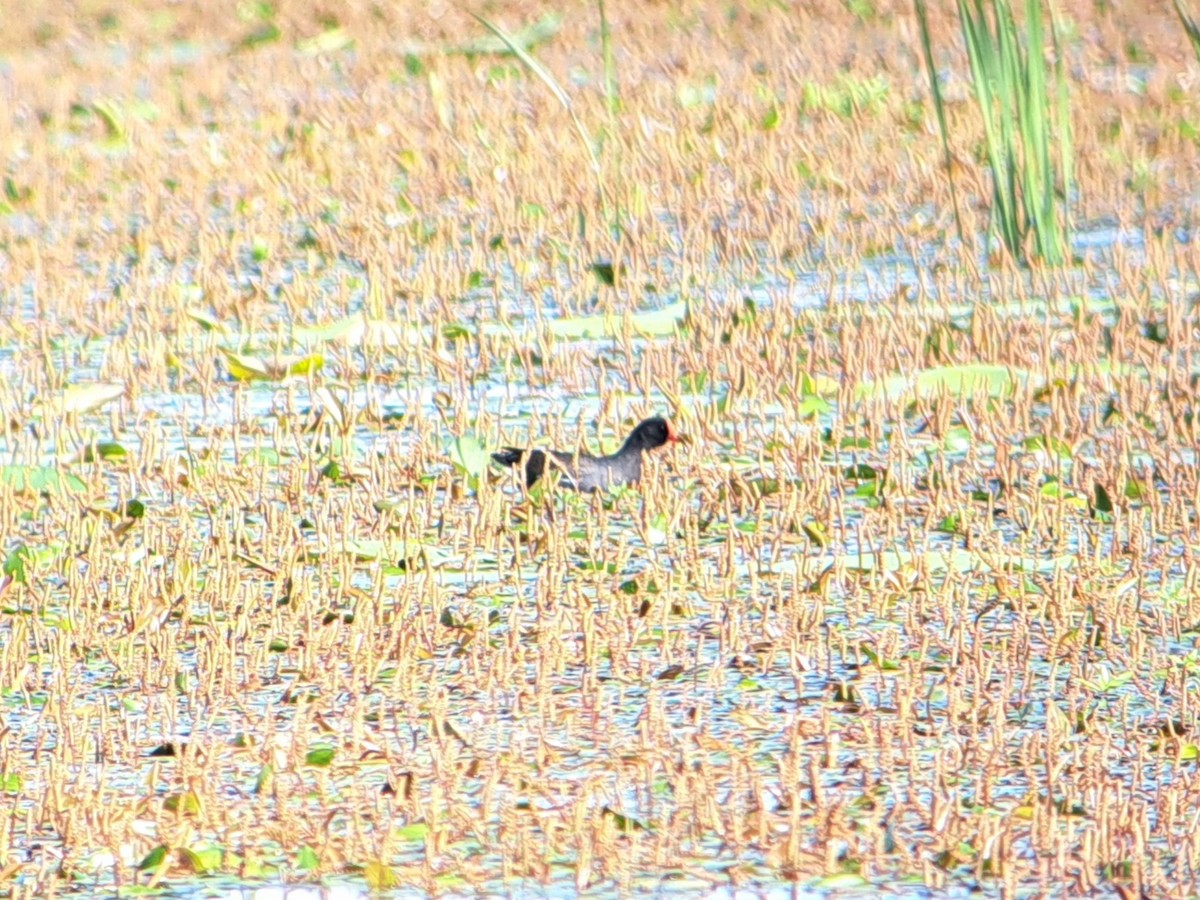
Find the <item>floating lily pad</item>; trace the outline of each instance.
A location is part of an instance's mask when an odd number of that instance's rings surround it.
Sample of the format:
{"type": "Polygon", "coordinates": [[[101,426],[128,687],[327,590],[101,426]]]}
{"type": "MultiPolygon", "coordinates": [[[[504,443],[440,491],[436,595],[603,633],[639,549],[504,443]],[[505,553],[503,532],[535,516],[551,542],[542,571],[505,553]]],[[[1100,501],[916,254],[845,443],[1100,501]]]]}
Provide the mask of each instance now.
{"type": "Polygon", "coordinates": [[[314,37],[299,41],[296,46],[297,51],[306,55],[313,55],[328,54],[354,47],[355,41],[345,28],[339,26],[329,28],[314,37]]]}
{"type": "Polygon", "coordinates": [[[56,467],[9,464],[0,466],[0,482],[9,485],[18,493],[28,492],[52,494],[58,494],[70,491],[83,491],[87,488],[85,482],[74,474],[60,472],[56,467]]]}
{"type": "Polygon", "coordinates": [[[256,380],[279,381],[291,376],[303,375],[319,370],[324,365],[324,358],[319,353],[305,356],[281,357],[265,359],[221,348],[230,375],[235,379],[241,381],[252,381],[256,380]]]}
{"type": "MultiPolygon", "coordinates": [[[[334,551],[352,556],[360,562],[369,562],[377,560],[392,564],[398,571],[404,571],[422,559],[435,568],[444,564],[451,558],[445,551],[435,545],[421,542],[393,540],[389,541],[374,539],[349,539],[337,546],[334,551]]],[[[310,556],[319,557],[320,553],[314,552],[310,556]]]]}
{"type": "Polygon", "coordinates": [[[557,337],[567,339],[582,339],[618,336],[623,333],[627,325],[633,333],[646,337],[660,337],[673,335],[687,317],[687,302],[681,301],[658,310],[627,315],[595,315],[554,320],[549,325],[549,332],[557,337]]]}
{"type": "Polygon", "coordinates": [[[124,382],[100,383],[68,386],[60,395],[39,402],[34,409],[34,417],[44,418],[67,414],[78,414],[95,410],[124,395],[126,388],[124,382]]]}
{"type": "Polygon", "coordinates": [[[886,399],[895,400],[907,397],[929,399],[945,394],[954,397],[982,394],[997,399],[1011,396],[1018,387],[1032,384],[1036,387],[1041,384],[1041,379],[1027,372],[1007,366],[990,364],[972,364],[967,365],[935,367],[911,374],[894,374],[879,381],[867,382],[860,385],[856,393],[859,398],[886,399]]]}
{"type": "Polygon", "coordinates": [[[397,828],[393,833],[395,838],[402,841],[423,841],[429,831],[429,825],[423,822],[415,822],[397,828]]]}
{"type": "Polygon", "coordinates": [[[853,873],[837,873],[810,882],[809,887],[814,890],[823,891],[848,890],[866,887],[870,883],[860,875],[853,873]]]}
{"type": "Polygon", "coordinates": [[[840,381],[836,378],[820,373],[806,373],[802,373],[801,386],[801,391],[804,396],[836,397],[840,386],[840,381]]]}
{"type": "Polygon", "coordinates": [[[118,442],[110,441],[100,441],[84,448],[77,456],[79,460],[89,463],[99,460],[108,461],[114,461],[126,459],[129,454],[126,448],[118,442]]]}
{"type": "Polygon", "coordinates": [[[183,849],[180,853],[180,861],[198,875],[212,874],[220,871],[224,860],[225,852],[222,847],[213,845],[202,845],[197,847],[183,849]]]}
{"type": "Polygon", "coordinates": [[[254,467],[278,467],[282,461],[282,457],[276,449],[269,447],[251,448],[242,458],[243,465],[254,467]]]}
{"type": "MultiPolygon", "coordinates": [[[[563,318],[550,321],[547,326],[550,333],[556,337],[568,340],[614,337],[623,334],[627,326],[634,334],[644,337],[664,337],[674,335],[688,316],[687,301],[680,301],[658,310],[626,314],[608,314],[563,318]]],[[[484,328],[485,333],[499,336],[514,334],[514,328],[499,324],[492,324],[484,328]]]]}
{"type": "Polygon", "coordinates": [[[1034,435],[1022,441],[1023,449],[1033,452],[1045,452],[1049,455],[1056,456],[1062,459],[1071,459],[1074,455],[1071,446],[1061,439],[1052,437],[1047,441],[1047,437],[1040,435],[1034,435]]]}
{"type": "Polygon", "coordinates": [[[422,330],[401,322],[369,318],[362,314],[357,314],[320,326],[296,330],[295,338],[302,343],[325,342],[342,344],[346,346],[385,350],[416,347],[427,341],[427,337],[422,330]]]}

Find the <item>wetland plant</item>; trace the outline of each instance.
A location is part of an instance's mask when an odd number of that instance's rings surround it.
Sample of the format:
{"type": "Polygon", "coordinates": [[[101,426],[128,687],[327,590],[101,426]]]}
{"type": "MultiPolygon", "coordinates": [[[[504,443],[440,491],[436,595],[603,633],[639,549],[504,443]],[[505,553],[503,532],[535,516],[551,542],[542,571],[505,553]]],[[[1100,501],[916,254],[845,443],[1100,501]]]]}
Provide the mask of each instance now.
{"type": "Polygon", "coordinates": [[[1200,26],[1185,7],[1182,0],[1174,0],[1174,8],[1181,24],[1198,61],[1200,61],[1200,26]]]}
{"type": "MultiPolygon", "coordinates": [[[[1068,258],[1073,163],[1068,93],[1056,18],[1050,6],[1053,69],[1046,61],[1044,30],[1046,15],[1041,0],[1026,0],[1024,22],[1019,25],[1008,0],[957,0],[959,22],[970,62],[973,88],[984,127],[984,150],[991,175],[992,197],[991,222],[1008,253],[1017,261],[1062,265],[1068,258]],[[1049,97],[1052,81],[1055,97],[1049,97]]],[[[933,60],[932,43],[925,0],[914,0],[942,141],[948,176],[953,180],[945,103],[933,60]]]]}

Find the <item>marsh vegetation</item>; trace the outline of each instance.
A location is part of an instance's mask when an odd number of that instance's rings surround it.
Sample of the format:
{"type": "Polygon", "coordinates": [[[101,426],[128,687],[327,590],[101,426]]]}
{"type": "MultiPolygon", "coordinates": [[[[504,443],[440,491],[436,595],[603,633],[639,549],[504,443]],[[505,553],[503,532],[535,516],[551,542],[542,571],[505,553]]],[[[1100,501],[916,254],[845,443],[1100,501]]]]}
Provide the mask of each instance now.
{"type": "Polygon", "coordinates": [[[0,46],[0,889],[13,898],[307,882],[441,893],[781,887],[1190,896],[1200,867],[1196,471],[1198,63],[1176,10],[1129,3],[1074,5],[1044,25],[1046,109],[1070,140],[1069,167],[1020,190],[1039,191],[1061,255],[1042,251],[1034,225],[998,239],[995,159],[1029,160],[1019,141],[994,155],[954,5],[888,2],[608,3],[602,5],[504,4],[470,14],[454,5],[106,3],[6,8],[0,46]],[[611,453],[637,421],[659,413],[692,439],[648,455],[639,486],[579,496],[489,465],[490,450],[533,443],[611,453]]]}

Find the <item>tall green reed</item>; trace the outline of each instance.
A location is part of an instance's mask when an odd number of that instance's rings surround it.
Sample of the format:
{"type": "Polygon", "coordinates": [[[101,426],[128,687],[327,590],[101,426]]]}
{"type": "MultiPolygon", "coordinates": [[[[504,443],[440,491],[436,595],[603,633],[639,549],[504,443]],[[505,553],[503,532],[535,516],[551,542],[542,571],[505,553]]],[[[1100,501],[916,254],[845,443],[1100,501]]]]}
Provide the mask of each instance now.
{"type": "Polygon", "coordinates": [[[1200,26],[1184,6],[1182,0],[1174,0],[1174,8],[1196,56],[1200,62],[1200,26]]]}
{"type": "MultiPolygon", "coordinates": [[[[956,0],[960,25],[970,62],[975,96],[984,124],[986,158],[992,175],[992,223],[1007,251],[1019,261],[1060,265],[1069,257],[1070,197],[1073,186],[1073,160],[1067,83],[1055,15],[1051,9],[1053,70],[1046,61],[1044,27],[1045,16],[1041,0],[1026,0],[1023,28],[1016,23],[1009,0],[956,0]],[[1056,95],[1052,103],[1050,96],[1051,73],[1056,95]]],[[[925,0],[914,0],[951,184],[949,136],[944,100],[937,81],[925,0]]]]}

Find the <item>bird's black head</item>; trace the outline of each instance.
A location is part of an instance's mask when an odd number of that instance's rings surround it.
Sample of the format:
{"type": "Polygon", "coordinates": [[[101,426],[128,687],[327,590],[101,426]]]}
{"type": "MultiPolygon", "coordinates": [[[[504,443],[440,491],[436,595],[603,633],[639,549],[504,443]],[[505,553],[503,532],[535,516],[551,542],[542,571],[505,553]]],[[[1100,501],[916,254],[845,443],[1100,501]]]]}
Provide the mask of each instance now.
{"type": "Polygon", "coordinates": [[[667,420],[661,417],[652,417],[641,422],[630,435],[625,445],[641,451],[650,450],[660,447],[669,442],[679,441],[680,437],[667,420]]]}

